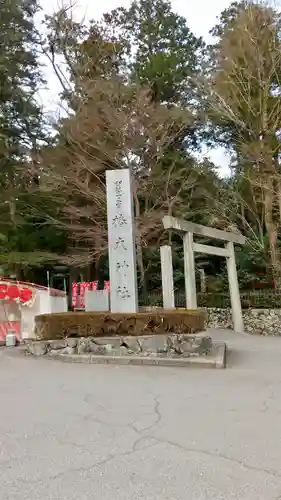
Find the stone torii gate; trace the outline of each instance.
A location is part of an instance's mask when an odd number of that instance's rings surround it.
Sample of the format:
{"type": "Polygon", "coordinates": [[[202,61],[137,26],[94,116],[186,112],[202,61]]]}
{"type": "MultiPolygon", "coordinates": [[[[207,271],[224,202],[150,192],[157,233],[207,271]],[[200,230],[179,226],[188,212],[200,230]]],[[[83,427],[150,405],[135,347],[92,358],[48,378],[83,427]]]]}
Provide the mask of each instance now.
{"type": "MultiPolygon", "coordinates": [[[[233,322],[235,332],[243,332],[244,330],[240,297],[236,265],[235,258],[234,243],[242,245],[245,244],[246,238],[241,235],[212,228],[169,216],[165,216],[162,220],[164,229],[174,231],[183,235],[184,258],[185,290],[186,296],[186,307],[189,309],[196,309],[197,305],[194,252],[197,252],[225,257],[226,258],[233,322]],[[225,247],[223,248],[206,245],[193,242],[193,234],[225,241],[225,247]]],[[[175,307],[174,294],[172,254],[171,247],[168,245],[160,247],[162,280],[163,298],[164,309],[170,309],[175,307]]]]}

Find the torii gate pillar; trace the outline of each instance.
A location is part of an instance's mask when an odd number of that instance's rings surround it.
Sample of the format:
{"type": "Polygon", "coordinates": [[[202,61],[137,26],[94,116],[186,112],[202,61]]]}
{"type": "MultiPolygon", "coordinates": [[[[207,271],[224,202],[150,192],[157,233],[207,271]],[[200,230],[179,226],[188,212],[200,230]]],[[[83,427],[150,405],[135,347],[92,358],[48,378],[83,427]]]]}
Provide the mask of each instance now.
{"type": "MultiPolygon", "coordinates": [[[[226,257],[232,313],[234,332],[243,332],[244,330],[236,264],[235,258],[234,243],[240,244],[244,244],[246,240],[244,236],[229,232],[223,231],[178,219],[169,216],[165,216],[162,221],[165,229],[175,231],[183,234],[184,260],[185,285],[186,297],[186,307],[189,309],[197,309],[196,286],[194,252],[198,252],[226,257]],[[224,248],[194,243],[193,239],[193,234],[226,241],[224,248]]],[[[164,269],[170,274],[163,282],[163,296],[168,296],[172,294],[171,290],[164,289],[166,286],[173,287],[173,275],[172,264],[164,269]]],[[[163,265],[162,267],[162,275],[163,273],[163,265]]]]}

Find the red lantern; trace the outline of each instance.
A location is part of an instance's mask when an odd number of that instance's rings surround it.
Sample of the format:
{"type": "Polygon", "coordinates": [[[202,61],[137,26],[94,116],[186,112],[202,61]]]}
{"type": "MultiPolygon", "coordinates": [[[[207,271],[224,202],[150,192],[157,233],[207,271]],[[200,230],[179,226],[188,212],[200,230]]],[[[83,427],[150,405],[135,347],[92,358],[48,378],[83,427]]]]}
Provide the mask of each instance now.
{"type": "Polygon", "coordinates": [[[75,282],[73,282],[72,285],[72,307],[75,308],[77,307],[78,299],[78,284],[75,282]]]}
{"type": "Polygon", "coordinates": [[[80,282],[79,305],[81,309],[84,309],[85,307],[85,290],[87,287],[87,282],[80,282]]]}
{"type": "Polygon", "coordinates": [[[32,290],[27,288],[22,288],[20,291],[20,301],[24,303],[25,302],[27,302],[31,300],[33,295],[32,294],[32,290]]]}
{"type": "Polygon", "coordinates": [[[4,284],[0,284],[0,300],[3,300],[5,297],[7,293],[8,286],[4,284]]]}
{"type": "Polygon", "coordinates": [[[31,300],[33,295],[32,290],[28,288],[21,288],[14,284],[8,285],[4,284],[0,284],[0,300],[14,300],[19,298],[22,303],[23,303],[27,302],[31,300]]]}
{"type": "Polygon", "coordinates": [[[7,292],[7,295],[10,300],[14,300],[20,296],[20,294],[19,289],[17,285],[10,285],[7,292]]]}

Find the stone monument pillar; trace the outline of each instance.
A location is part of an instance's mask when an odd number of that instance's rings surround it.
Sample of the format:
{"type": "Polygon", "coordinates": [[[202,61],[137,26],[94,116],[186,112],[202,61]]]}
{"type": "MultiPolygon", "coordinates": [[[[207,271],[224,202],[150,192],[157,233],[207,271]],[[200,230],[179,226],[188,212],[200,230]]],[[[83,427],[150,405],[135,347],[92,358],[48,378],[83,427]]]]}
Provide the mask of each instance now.
{"type": "Polygon", "coordinates": [[[193,245],[193,233],[188,232],[183,235],[184,259],[184,272],[185,278],[186,300],[186,309],[196,309],[197,307],[196,287],[195,270],[195,265],[193,245]]]}
{"type": "Polygon", "coordinates": [[[165,245],[160,247],[161,267],[162,284],[163,304],[163,309],[174,309],[175,307],[174,289],[173,276],[172,251],[171,246],[165,245]]]}
{"type": "Polygon", "coordinates": [[[229,286],[231,302],[234,331],[242,333],[244,332],[243,318],[242,311],[240,296],[238,280],[236,264],[234,246],[232,242],[229,242],[225,245],[229,253],[227,260],[227,266],[229,286]]]}
{"type": "Polygon", "coordinates": [[[115,312],[134,313],[138,311],[137,282],[134,215],[133,206],[131,174],[129,169],[106,170],[107,210],[108,232],[109,269],[110,281],[110,304],[111,312],[115,312]]]}

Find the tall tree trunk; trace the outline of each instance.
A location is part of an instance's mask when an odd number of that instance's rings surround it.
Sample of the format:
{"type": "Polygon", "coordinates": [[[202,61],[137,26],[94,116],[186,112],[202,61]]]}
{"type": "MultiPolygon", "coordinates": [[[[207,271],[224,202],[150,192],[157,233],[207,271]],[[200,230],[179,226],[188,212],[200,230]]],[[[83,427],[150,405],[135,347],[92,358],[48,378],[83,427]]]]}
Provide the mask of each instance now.
{"type": "Polygon", "coordinates": [[[281,180],[279,176],[278,175],[277,184],[277,197],[278,201],[279,215],[279,221],[281,227],[281,180]]]}
{"type": "Polygon", "coordinates": [[[206,276],[204,268],[200,268],[199,270],[200,276],[200,292],[202,293],[206,293],[206,276]]]}
{"type": "MultiPolygon", "coordinates": [[[[16,201],[13,197],[9,199],[9,204],[10,216],[11,224],[15,233],[16,233],[17,229],[16,214],[16,201]]],[[[15,275],[17,280],[21,280],[22,274],[22,268],[21,264],[17,263],[14,263],[11,267],[9,271],[10,271],[9,275],[13,274],[15,275]]]]}
{"type": "Polygon", "coordinates": [[[275,221],[274,222],[273,211],[274,196],[273,187],[273,181],[271,176],[267,176],[266,185],[264,188],[265,217],[265,225],[269,240],[270,256],[273,276],[275,283],[276,288],[281,289],[281,264],[279,248],[278,243],[278,227],[275,221]]]}
{"type": "MultiPolygon", "coordinates": [[[[147,293],[147,286],[145,272],[144,259],[143,254],[143,250],[141,245],[140,238],[138,234],[136,234],[136,251],[137,265],[139,270],[140,276],[141,285],[143,293],[146,297],[147,293]]],[[[140,207],[139,200],[137,195],[136,190],[134,190],[135,212],[136,218],[139,219],[140,217],[140,207]]]]}

